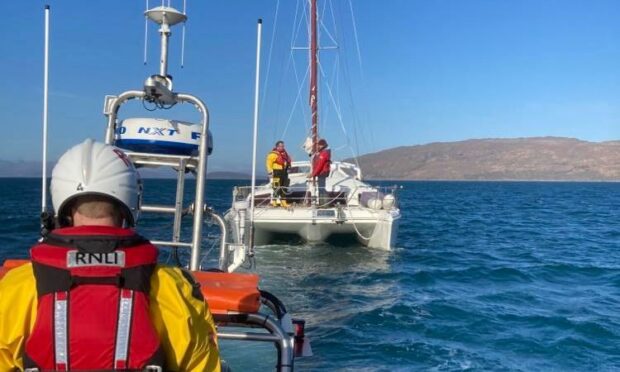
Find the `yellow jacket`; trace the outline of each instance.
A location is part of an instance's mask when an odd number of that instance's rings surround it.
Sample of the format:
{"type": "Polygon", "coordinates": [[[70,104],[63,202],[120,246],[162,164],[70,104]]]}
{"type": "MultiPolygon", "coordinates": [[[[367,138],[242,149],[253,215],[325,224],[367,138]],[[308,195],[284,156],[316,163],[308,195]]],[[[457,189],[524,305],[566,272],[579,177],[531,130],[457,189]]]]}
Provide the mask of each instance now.
{"type": "Polygon", "coordinates": [[[273,150],[267,154],[265,163],[267,172],[270,174],[275,170],[281,170],[290,167],[290,159],[287,153],[285,152],[283,153],[287,156],[279,161],[277,160],[281,155],[277,151],[273,150]]]}
{"type": "MultiPolygon", "coordinates": [[[[192,285],[183,276],[180,269],[158,265],[151,279],[150,305],[150,314],[166,355],[167,371],[220,371],[219,353],[215,341],[215,328],[212,316],[205,302],[192,296],[192,285]]],[[[0,282],[0,372],[23,370],[22,356],[25,342],[36,321],[37,301],[36,285],[31,263],[9,271],[0,282]]]]}

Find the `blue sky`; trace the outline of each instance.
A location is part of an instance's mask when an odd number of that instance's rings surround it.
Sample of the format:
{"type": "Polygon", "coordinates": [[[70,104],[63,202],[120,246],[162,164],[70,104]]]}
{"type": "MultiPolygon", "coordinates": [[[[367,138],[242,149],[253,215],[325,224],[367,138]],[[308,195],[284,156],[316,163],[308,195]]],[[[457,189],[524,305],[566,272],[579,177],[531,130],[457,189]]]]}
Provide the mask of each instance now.
{"type": "MultiPolygon", "coordinates": [[[[348,157],[354,149],[364,153],[397,146],[488,137],[565,136],[595,141],[620,139],[620,1],[516,0],[421,1],[413,0],[319,0],[320,6],[327,6],[320,43],[331,46],[328,32],[335,36],[341,49],[323,51],[321,58],[335,101],[339,101],[343,125],[338,120],[325,84],[320,91],[322,130],[339,158],[348,157]],[[361,67],[358,60],[349,3],[353,6],[360,48],[361,67]],[[334,30],[330,15],[333,9],[336,20],[334,30]]],[[[302,46],[306,44],[305,32],[292,33],[298,3],[294,0],[258,0],[208,1],[188,0],[188,15],[185,68],[180,68],[180,29],[173,33],[170,70],[177,90],[201,96],[210,108],[216,149],[209,167],[219,170],[248,170],[250,162],[256,18],[264,18],[263,77],[270,75],[263,83],[260,138],[261,154],[282,136],[297,159],[302,156],[298,146],[306,135],[307,89],[303,87],[298,105],[293,105],[299,88],[294,73],[303,76],[307,57],[306,51],[290,52],[291,45],[302,46]]],[[[102,114],[103,96],[141,87],[144,78],[157,71],[158,47],[153,27],[149,36],[149,64],[143,66],[144,1],[107,1],[49,0],[52,7],[50,106],[50,158],[57,158],[65,149],[87,137],[102,138],[106,121],[102,114]]],[[[43,1],[0,1],[0,11],[5,14],[3,40],[0,44],[0,67],[3,74],[0,95],[0,119],[4,129],[0,145],[0,160],[35,160],[40,159],[43,38],[43,1]]],[[[187,106],[159,114],[192,120],[197,118],[187,106]]],[[[139,105],[132,106],[124,116],[143,115],[139,105]]],[[[173,6],[182,7],[182,1],[172,0],[173,6]]]]}

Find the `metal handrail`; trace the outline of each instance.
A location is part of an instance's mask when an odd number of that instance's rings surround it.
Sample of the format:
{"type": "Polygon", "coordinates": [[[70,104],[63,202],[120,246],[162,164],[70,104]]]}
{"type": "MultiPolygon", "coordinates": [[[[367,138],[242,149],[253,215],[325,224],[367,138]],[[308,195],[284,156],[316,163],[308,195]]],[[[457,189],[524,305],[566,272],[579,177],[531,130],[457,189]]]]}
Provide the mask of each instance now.
{"type": "MultiPolygon", "coordinates": [[[[179,103],[190,103],[201,113],[201,122],[200,137],[197,156],[184,156],[130,152],[126,154],[139,165],[171,166],[177,170],[177,189],[174,206],[166,205],[144,205],[142,211],[174,214],[173,235],[171,241],[152,241],[156,244],[172,247],[175,255],[178,248],[191,248],[189,270],[194,271],[200,270],[203,223],[209,216],[221,229],[220,246],[220,267],[227,267],[228,232],[224,219],[205,205],[205,192],[209,123],[209,111],[201,99],[193,95],[173,92],[171,79],[167,74],[169,26],[185,20],[185,13],[171,24],[164,15],[161,22],[150,16],[175,11],[173,8],[163,7],[147,11],[147,17],[161,25],[161,45],[160,74],[149,77],[144,84],[144,90],[132,90],[124,92],[117,96],[106,96],[104,110],[107,120],[105,143],[114,145],[117,139],[116,132],[120,107],[127,102],[134,99],[154,103],[161,108],[169,108],[179,103]],[[183,208],[185,173],[188,169],[196,173],[196,183],[194,203],[187,208],[183,208]],[[181,219],[189,214],[193,216],[192,237],[190,242],[181,242],[181,219]]],[[[242,333],[221,332],[218,337],[227,339],[274,342],[278,351],[278,371],[292,371],[295,354],[294,346],[295,340],[292,330],[292,321],[289,328],[287,322],[291,316],[282,317],[276,312],[275,317],[260,313],[249,313],[216,315],[215,318],[225,326],[228,325],[266,329],[271,335],[246,332],[242,333]]],[[[269,308],[274,309],[275,304],[267,304],[269,308]]]]}
{"type": "MultiPolygon", "coordinates": [[[[204,194],[206,177],[207,157],[209,118],[209,113],[207,107],[199,98],[189,94],[175,93],[174,96],[175,103],[183,103],[185,102],[193,104],[202,115],[201,126],[201,135],[198,153],[197,157],[198,161],[196,168],[196,182],[195,205],[204,206],[204,194]]],[[[121,105],[132,99],[147,99],[147,94],[143,91],[132,90],[124,92],[117,97],[109,97],[106,101],[105,113],[108,117],[108,121],[106,133],[106,143],[114,145],[115,141],[115,133],[119,110],[121,105]]],[[[190,262],[189,266],[191,270],[198,270],[200,261],[200,254],[202,239],[202,231],[203,213],[194,213],[194,217],[192,235],[192,245],[190,262]]],[[[180,165],[183,166],[188,163],[186,159],[179,158],[180,165]]],[[[175,219],[179,221],[180,217],[175,213],[175,219]]],[[[131,154],[135,156],[139,156],[142,154],[136,153],[131,154]]]]}
{"type": "Polygon", "coordinates": [[[278,320],[268,315],[259,313],[240,313],[238,314],[226,314],[224,315],[214,314],[214,318],[220,326],[241,327],[256,327],[266,329],[271,334],[246,333],[248,332],[232,333],[218,332],[218,338],[222,339],[271,342],[275,344],[278,352],[278,364],[276,367],[278,371],[287,372],[293,371],[294,351],[294,344],[293,337],[285,332],[278,320]]]}
{"type": "MultiPolygon", "coordinates": [[[[369,187],[356,187],[352,189],[343,189],[338,191],[328,187],[316,190],[325,190],[329,196],[327,201],[323,204],[315,206],[321,208],[340,205],[342,207],[349,207],[354,206],[367,207],[364,203],[360,203],[361,200],[353,202],[355,197],[361,198],[362,194],[366,194],[366,198],[378,198],[383,199],[388,195],[394,195],[393,208],[398,208],[398,201],[397,194],[398,186],[373,186],[369,187]]],[[[286,187],[268,188],[268,185],[262,185],[254,188],[256,195],[256,207],[261,208],[271,208],[272,195],[280,191],[284,191],[286,203],[299,207],[309,207],[313,206],[311,197],[306,194],[310,192],[311,188],[306,186],[292,186],[286,187]],[[296,193],[304,195],[295,196],[296,193]]],[[[233,200],[238,201],[247,200],[252,190],[251,186],[235,186],[233,193],[233,200]]]]}
{"type": "Polygon", "coordinates": [[[221,216],[217,214],[212,210],[208,208],[207,213],[216,223],[220,228],[221,233],[220,238],[219,266],[222,271],[225,271],[228,266],[227,252],[228,246],[228,231],[224,220],[221,216]]]}

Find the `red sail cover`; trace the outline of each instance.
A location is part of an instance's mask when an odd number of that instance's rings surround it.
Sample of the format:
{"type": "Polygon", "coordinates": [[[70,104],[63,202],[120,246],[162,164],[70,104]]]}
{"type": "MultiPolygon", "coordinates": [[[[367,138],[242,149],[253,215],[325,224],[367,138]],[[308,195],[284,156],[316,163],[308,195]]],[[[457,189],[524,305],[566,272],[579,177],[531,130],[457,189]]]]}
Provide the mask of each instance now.
{"type": "MultiPolygon", "coordinates": [[[[158,249],[137,235],[117,236],[117,234],[92,236],[99,231],[86,231],[88,228],[80,228],[78,236],[62,234],[62,230],[75,230],[76,228],[61,229],[61,233],[50,234],[45,240],[31,249],[34,274],[37,282],[38,310],[35,326],[25,345],[24,363],[26,368],[38,368],[43,370],[115,370],[115,369],[141,369],[148,365],[163,366],[163,354],[161,353],[159,338],[149,316],[149,282],[157,261],[158,249]]],[[[131,230],[119,229],[119,231],[128,232],[131,230]]]]}

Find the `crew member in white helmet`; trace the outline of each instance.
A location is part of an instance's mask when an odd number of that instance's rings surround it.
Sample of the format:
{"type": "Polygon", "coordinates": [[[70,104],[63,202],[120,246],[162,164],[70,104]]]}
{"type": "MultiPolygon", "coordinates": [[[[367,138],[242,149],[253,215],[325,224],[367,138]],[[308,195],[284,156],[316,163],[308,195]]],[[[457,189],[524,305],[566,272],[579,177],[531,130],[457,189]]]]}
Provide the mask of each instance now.
{"type": "Polygon", "coordinates": [[[132,230],[137,220],[142,194],[142,183],[134,165],[122,151],[112,146],[87,140],[65,152],[52,172],[51,191],[53,205],[56,212],[57,227],[31,249],[31,263],[10,270],[0,282],[0,371],[27,370],[34,371],[53,370],[220,371],[220,362],[213,319],[205,301],[190,274],[179,269],[157,265],[157,248],[132,230]]]}

